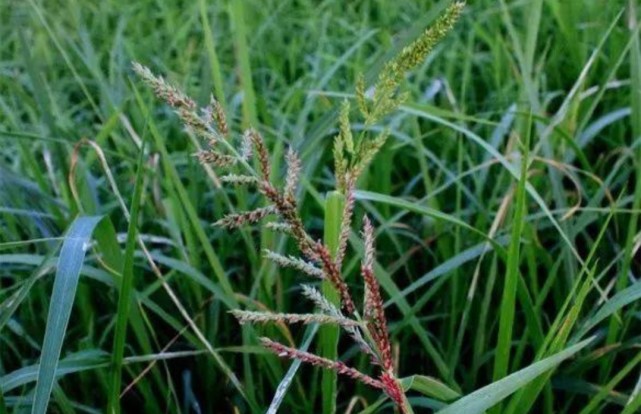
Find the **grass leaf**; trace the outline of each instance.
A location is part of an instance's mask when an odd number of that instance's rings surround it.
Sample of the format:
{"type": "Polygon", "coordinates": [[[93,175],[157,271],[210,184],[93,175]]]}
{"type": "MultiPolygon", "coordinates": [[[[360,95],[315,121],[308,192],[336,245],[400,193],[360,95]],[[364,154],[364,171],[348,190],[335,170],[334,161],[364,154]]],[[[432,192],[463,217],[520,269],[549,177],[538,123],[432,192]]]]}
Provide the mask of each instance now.
{"type": "Polygon", "coordinates": [[[440,414],[456,414],[460,413],[471,414],[481,414],[486,410],[497,404],[510,395],[523,387],[543,373],[556,367],[565,360],[571,357],[594,341],[595,337],[591,337],[554,355],[537,362],[506,377],[498,381],[492,383],[467,395],[444,409],[437,412],[440,414]]]}
{"type": "Polygon", "coordinates": [[[55,374],[59,359],[78,283],[80,272],[92,233],[102,218],[98,216],[78,217],[72,224],[65,237],[60,253],[50,303],[35,392],[34,401],[32,408],[32,414],[42,414],[46,412],[55,379],[55,374]]]}

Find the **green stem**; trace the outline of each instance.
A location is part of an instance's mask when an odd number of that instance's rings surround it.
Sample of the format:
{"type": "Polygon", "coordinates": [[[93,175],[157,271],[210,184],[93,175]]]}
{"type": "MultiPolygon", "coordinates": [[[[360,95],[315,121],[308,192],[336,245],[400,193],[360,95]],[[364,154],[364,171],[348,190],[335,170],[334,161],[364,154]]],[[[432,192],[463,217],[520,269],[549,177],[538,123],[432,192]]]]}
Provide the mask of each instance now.
{"type": "MultiPolygon", "coordinates": [[[[344,195],[337,191],[333,191],[327,194],[325,205],[324,241],[333,257],[336,255],[338,247],[342,221],[342,214],[345,201],[344,195]]],[[[334,414],[336,410],[337,380],[337,373],[331,370],[323,370],[321,387],[322,391],[322,400],[323,414],[334,414]]],[[[319,332],[320,340],[320,355],[331,360],[337,360],[338,354],[339,326],[326,325],[321,327],[319,332]]],[[[338,291],[332,286],[330,282],[326,280],[322,282],[322,294],[333,304],[340,307],[340,296],[338,291]]]]}
{"type": "Polygon", "coordinates": [[[404,393],[403,395],[403,409],[402,407],[403,414],[414,414],[414,412],[411,405],[408,400],[406,395],[404,393]]]}
{"type": "Polygon", "coordinates": [[[142,195],[145,153],[145,141],[143,141],[138,161],[136,178],[130,211],[131,212],[127,235],[123,268],[120,284],[112,356],[111,377],[107,411],[110,414],[117,414],[121,412],[120,401],[120,391],[122,379],[122,370],[128,321],[131,307],[134,279],[134,254],[137,237],[138,216],[142,195]]]}

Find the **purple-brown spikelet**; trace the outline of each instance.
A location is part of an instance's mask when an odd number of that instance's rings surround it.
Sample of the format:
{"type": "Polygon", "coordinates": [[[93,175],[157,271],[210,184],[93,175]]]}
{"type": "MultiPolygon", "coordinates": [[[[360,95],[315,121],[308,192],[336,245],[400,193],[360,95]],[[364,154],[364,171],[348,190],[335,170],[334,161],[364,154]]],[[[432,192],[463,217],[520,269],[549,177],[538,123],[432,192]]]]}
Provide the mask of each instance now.
{"type": "Polygon", "coordinates": [[[294,202],[285,197],[267,180],[263,180],[259,186],[259,190],[275,207],[282,220],[286,224],[291,235],[295,241],[299,249],[307,259],[315,262],[319,262],[319,258],[318,254],[315,250],[315,243],[307,233],[304,227],[302,220],[299,215],[294,202]]]}
{"type": "Polygon", "coordinates": [[[218,167],[226,167],[235,163],[235,159],[231,156],[224,154],[211,150],[204,150],[194,154],[201,164],[212,164],[218,167]]]}
{"type": "Polygon", "coordinates": [[[340,271],[337,267],[328,249],[323,243],[317,242],[314,250],[316,251],[321,263],[326,277],[331,283],[335,289],[339,292],[341,299],[341,305],[349,314],[353,314],[355,310],[355,306],[351,296],[347,285],[343,279],[340,271]]]}
{"type": "Polygon", "coordinates": [[[254,146],[259,160],[260,170],[265,181],[269,182],[270,178],[271,170],[268,151],[263,138],[261,134],[254,129],[250,129],[247,133],[249,138],[254,146]]]}
{"type": "Polygon", "coordinates": [[[275,213],[275,210],[273,206],[266,206],[268,207],[259,208],[251,211],[240,213],[227,215],[220,220],[213,224],[220,227],[229,228],[236,228],[249,223],[255,223],[270,215],[275,213]]]}
{"type": "Polygon", "coordinates": [[[196,109],[196,103],[174,86],[166,82],[164,78],[153,74],[148,68],[143,66],[134,61],[133,66],[134,71],[151,87],[155,95],[176,109],[181,108],[192,110],[196,109]]]}
{"type": "Polygon", "coordinates": [[[374,274],[373,268],[374,258],[374,229],[366,215],[363,220],[364,226],[365,254],[361,268],[361,273],[364,281],[366,292],[364,303],[364,318],[366,322],[380,354],[381,364],[385,371],[393,371],[393,365],[392,354],[383,302],[378,282],[374,274]]]}
{"type": "Polygon", "coordinates": [[[398,381],[392,374],[386,372],[380,375],[380,380],[383,385],[383,389],[388,395],[401,409],[403,413],[407,412],[403,399],[403,391],[398,381]]]}
{"type": "Polygon", "coordinates": [[[180,107],[175,111],[182,121],[187,130],[191,131],[201,136],[207,136],[210,142],[215,143],[215,137],[211,136],[210,135],[208,130],[209,126],[207,123],[206,119],[202,118],[196,111],[191,108],[180,107]]]}
{"type": "Polygon", "coordinates": [[[283,345],[268,338],[260,338],[262,345],[282,358],[295,359],[313,365],[336,371],[338,374],[345,375],[361,382],[367,385],[384,390],[385,386],[382,382],[367,375],[355,369],[350,367],[339,361],[333,361],[316,355],[283,345]]]}
{"type": "Polygon", "coordinates": [[[229,134],[229,129],[225,113],[222,106],[219,101],[215,99],[213,94],[210,99],[210,109],[211,107],[213,121],[215,122],[219,132],[222,136],[227,137],[229,134]]]}

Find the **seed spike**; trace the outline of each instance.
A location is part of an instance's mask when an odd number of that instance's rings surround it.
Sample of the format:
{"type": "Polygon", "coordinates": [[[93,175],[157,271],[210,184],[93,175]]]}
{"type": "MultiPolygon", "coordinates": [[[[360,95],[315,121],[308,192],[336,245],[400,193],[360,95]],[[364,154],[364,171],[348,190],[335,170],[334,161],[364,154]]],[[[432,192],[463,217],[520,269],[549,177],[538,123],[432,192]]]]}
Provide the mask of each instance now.
{"type": "Polygon", "coordinates": [[[355,369],[350,367],[339,361],[334,361],[306,352],[295,349],[263,337],[260,340],[263,346],[282,358],[295,359],[313,365],[336,371],[339,374],[348,376],[365,384],[380,389],[385,389],[385,385],[380,381],[369,376],[355,369]]]}
{"type": "Polygon", "coordinates": [[[324,275],[323,271],[312,264],[300,258],[292,256],[285,256],[269,250],[265,250],[265,258],[272,261],[282,267],[289,267],[303,272],[308,275],[319,279],[323,279],[324,275]]]}
{"type": "Polygon", "coordinates": [[[234,214],[230,214],[213,224],[214,225],[225,228],[231,229],[240,227],[245,224],[256,223],[269,215],[274,214],[275,210],[273,206],[265,207],[246,212],[234,214]]]}
{"type": "Polygon", "coordinates": [[[281,313],[259,312],[240,310],[233,310],[229,312],[238,320],[240,324],[251,323],[275,323],[298,324],[296,323],[307,324],[315,323],[324,324],[330,324],[348,327],[352,327],[358,324],[356,321],[342,317],[337,317],[332,315],[320,314],[297,314],[281,313]]]}

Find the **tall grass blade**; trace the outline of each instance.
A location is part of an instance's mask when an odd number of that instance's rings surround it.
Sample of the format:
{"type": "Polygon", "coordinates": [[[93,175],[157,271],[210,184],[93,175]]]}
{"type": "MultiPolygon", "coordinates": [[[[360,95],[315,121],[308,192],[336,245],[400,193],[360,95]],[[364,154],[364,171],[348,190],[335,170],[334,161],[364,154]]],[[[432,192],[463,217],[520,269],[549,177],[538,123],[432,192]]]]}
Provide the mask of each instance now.
{"type": "Polygon", "coordinates": [[[516,297],[518,280],[521,276],[519,270],[521,238],[524,224],[524,217],[526,213],[526,198],[525,185],[527,180],[528,160],[528,143],[524,143],[521,158],[521,172],[516,191],[516,202],[514,206],[514,216],[512,222],[512,232],[507,257],[507,266],[499,315],[499,328],[497,345],[495,353],[493,380],[497,381],[506,376],[509,368],[514,318],[516,307],[516,297]]]}
{"type": "MultiPolygon", "coordinates": [[[[639,36],[635,36],[630,52],[631,94],[630,98],[631,103],[632,140],[629,147],[633,148],[637,145],[634,150],[636,164],[633,170],[635,183],[632,208],[634,210],[641,208],[641,167],[639,163],[641,159],[641,147],[637,142],[641,137],[641,46],[639,36]]],[[[616,285],[616,290],[621,291],[627,287],[634,254],[635,238],[638,231],[639,213],[631,214],[628,230],[623,261],[616,285]]],[[[610,321],[607,339],[608,345],[616,342],[622,330],[620,315],[615,314],[610,321]]],[[[630,2],[628,13],[628,28],[632,34],[637,30],[637,8],[634,2],[630,2]]],[[[608,374],[612,364],[603,364],[602,379],[608,374]]]]}
{"type": "Polygon", "coordinates": [[[243,124],[245,128],[252,126],[257,126],[258,118],[256,110],[256,98],[254,90],[250,60],[250,56],[247,41],[247,27],[245,19],[244,2],[234,1],[229,3],[231,21],[234,26],[234,41],[239,68],[239,73],[243,96],[242,106],[243,112],[243,124]]]}
{"type": "Polygon", "coordinates": [[[42,414],[46,413],[55,379],[55,372],[58,364],[63,342],[73,303],[81,269],[92,233],[102,217],[95,216],[79,217],[72,223],[63,243],[58,262],[47,320],[34,399],[31,412],[35,414],[42,414]]]}
{"type": "Polygon", "coordinates": [[[464,397],[437,413],[442,414],[457,414],[461,413],[470,414],[481,414],[486,410],[497,404],[510,395],[523,387],[543,373],[554,368],[567,359],[571,357],[594,341],[595,337],[591,337],[554,355],[537,362],[502,379],[486,386],[464,397]]]}
{"type": "Polygon", "coordinates": [[[572,337],[576,341],[580,340],[583,337],[593,328],[599,323],[605,319],[611,316],[627,305],[641,299],[641,282],[637,282],[618,293],[600,307],[595,314],[584,322],[578,332],[572,337]]]}
{"type": "Polygon", "coordinates": [[[128,227],[122,275],[120,282],[114,339],[112,351],[112,368],[107,413],[120,413],[120,408],[119,400],[122,377],[122,367],[128,322],[132,297],[134,277],[133,271],[134,265],[134,255],[138,234],[137,226],[143,186],[145,150],[146,139],[143,142],[139,156],[133,196],[131,202],[129,223],[128,227]]]}

